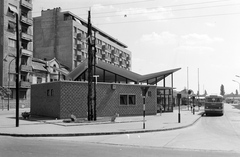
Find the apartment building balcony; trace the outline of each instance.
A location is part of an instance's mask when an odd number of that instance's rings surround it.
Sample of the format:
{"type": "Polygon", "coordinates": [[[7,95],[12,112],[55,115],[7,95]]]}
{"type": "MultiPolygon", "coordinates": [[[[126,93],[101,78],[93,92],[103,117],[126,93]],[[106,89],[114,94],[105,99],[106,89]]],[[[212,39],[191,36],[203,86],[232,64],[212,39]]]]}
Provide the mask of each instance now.
{"type": "Polygon", "coordinates": [[[96,47],[100,49],[102,49],[102,45],[98,43],[96,43],[96,47]]]}
{"type": "Polygon", "coordinates": [[[9,81],[9,88],[15,88],[16,86],[16,82],[14,81],[9,81]]]}
{"type": "MultiPolygon", "coordinates": [[[[20,88],[31,88],[31,82],[27,81],[20,81],[20,88]]],[[[9,84],[9,88],[16,88],[16,82],[14,81],[10,81],[9,84]]]]}
{"type": "Polygon", "coordinates": [[[115,57],[113,56],[111,56],[111,62],[114,63],[115,61],[115,57]]]}
{"type": "Polygon", "coordinates": [[[126,55],[122,53],[120,53],[119,56],[120,58],[125,59],[126,59],[126,55]]]}
{"type": "Polygon", "coordinates": [[[31,73],[29,72],[32,72],[32,66],[28,65],[21,65],[21,71],[27,72],[31,73]]]}
{"type": "Polygon", "coordinates": [[[126,63],[127,68],[131,67],[131,64],[128,60],[126,63]]]}
{"type": "Polygon", "coordinates": [[[31,82],[27,81],[20,81],[20,88],[31,88],[31,82]]]}
{"type": "Polygon", "coordinates": [[[21,18],[21,22],[22,22],[30,26],[34,25],[33,24],[33,19],[31,18],[26,17],[22,15],[21,18]]]}
{"type": "Polygon", "coordinates": [[[111,49],[111,54],[114,55],[118,54],[117,53],[115,49],[113,49],[112,51],[111,49]]]}
{"type": "Polygon", "coordinates": [[[86,40],[86,36],[82,33],[77,33],[77,34],[76,38],[81,41],[85,41],[86,40]]]}
{"type": "Polygon", "coordinates": [[[108,52],[111,53],[111,50],[106,46],[108,45],[102,45],[102,51],[108,52]]]}
{"type": "Polygon", "coordinates": [[[80,62],[84,60],[86,58],[84,56],[80,55],[76,55],[75,58],[75,60],[80,62]]]}
{"type": "Polygon", "coordinates": [[[85,48],[84,44],[77,44],[77,47],[76,47],[78,51],[86,52],[86,46],[85,48]]]}
{"type": "Polygon", "coordinates": [[[21,38],[30,42],[32,41],[33,37],[32,35],[24,32],[22,32],[22,34],[21,38]]]}
{"type": "Polygon", "coordinates": [[[21,5],[26,8],[30,10],[32,10],[33,6],[31,1],[33,0],[21,0],[21,5]]]}
{"type": "Polygon", "coordinates": [[[126,60],[131,60],[131,58],[132,57],[128,56],[127,55],[126,60]]]}
{"type": "Polygon", "coordinates": [[[21,51],[22,55],[31,56],[32,56],[32,54],[33,52],[27,49],[22,48],[21,51]]]}

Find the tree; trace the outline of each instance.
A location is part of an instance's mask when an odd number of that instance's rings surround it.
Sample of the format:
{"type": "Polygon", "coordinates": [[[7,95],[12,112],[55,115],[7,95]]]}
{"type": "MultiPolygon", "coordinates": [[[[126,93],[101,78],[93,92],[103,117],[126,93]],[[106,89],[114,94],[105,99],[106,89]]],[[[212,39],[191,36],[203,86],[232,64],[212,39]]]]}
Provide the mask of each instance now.
{"type": "Polygon", "coordinates": [[[207,91],[205,89],[204,95],[207,95],[207,91]]]}
{"type": "Polygon", "coordinates": [[[225,94],[224,85],[222,84],[220,88],[220,95],[224,96],[225,94]]]}

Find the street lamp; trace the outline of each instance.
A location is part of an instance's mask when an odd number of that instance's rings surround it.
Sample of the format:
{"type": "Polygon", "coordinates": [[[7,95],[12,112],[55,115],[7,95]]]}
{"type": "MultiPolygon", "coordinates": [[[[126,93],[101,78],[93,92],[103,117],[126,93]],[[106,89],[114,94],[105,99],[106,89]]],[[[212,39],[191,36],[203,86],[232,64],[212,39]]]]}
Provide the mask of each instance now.
{"type": "Polygon", "coordinates": [[[16,67],[15,65],[16,71],[16,127],[19,127],[19,76],[20,74],[19,69],[20,47],[20,43],[19,26],[19,14],[17,9],[13,7],[11,8],[10,8],[13,13],[14,11],[16,23],[16,58],[15,56],[16,60],[16,67]]]}
{"type": "MultiPolygon", "coordinates": [[[[4,58],[5,63],[6,61],[7,63],[7,59],[6,59],[9,55],[9,57],[13,57],[13,59],[9,62],[8,69],[8,91],[10,91],[10,68],[12,61],[16,59],[16,56],[14,54],[10,53],[4,58]]],[[[10,98],[10,93],[8,93],[8,111],[10,108],[9,100],[10,98]]]]}
{"type": "MultiPolygon", "coordinates": [[[[240,90],[240,83],[238,81],[234,80],[231,81],[235,82],[239,84],[239,92],[240,90]]],[[[236,74],[236,76],[237,76],[237,75],[236,74]]]]}

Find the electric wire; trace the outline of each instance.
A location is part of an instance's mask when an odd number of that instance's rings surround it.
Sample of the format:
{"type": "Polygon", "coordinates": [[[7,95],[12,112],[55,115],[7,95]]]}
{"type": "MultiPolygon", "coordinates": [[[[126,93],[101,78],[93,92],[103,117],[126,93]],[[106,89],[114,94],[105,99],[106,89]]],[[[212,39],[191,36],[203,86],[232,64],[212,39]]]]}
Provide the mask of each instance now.
{"type": "MultiPolygon", "coordinates": [[[[222,2],[227,1],[232,1],[230,0],[220,0],[218,1],[209,1],[205,2],[193,3],[180,4],[176,5],[173,5],[159,6],[163,8],[167,8],[180,7],[185,6],[198,5],[210,3],[222,2]]],[[[96,15],[101,14],[115,13],[117,11],[111,11],[107,12],[104,12],[92,13],[96,15]]],[[[146,7],[143,9],[156,9],[160,7],[158,7],[146,7]]],[[[78,14],[81,15],[87,15],[87,13],[83,13],[85,14],[78,14]]],[[[233,5],[235,4],[230,4],[233,5]]],[[[227,3],[226,5],[228,5],[227,3]]],[[[177,8],[176,10],[178,10],[177,8]]]]}
{"type": "MultiPolygon", "coordinates": [[[[129,24],[134,23],[149,22],[160,21],[175,20],[187,19],[196,18],[212,17],[217,16],[225,16],[236,15],[240,14],[240,12],[236,12],[234,13],[226,13],[212,14],[200,15],[192,16],[176,17],[168,18],[160,19],[156,19],[142,20],[130,21],[116,22],[100,23],[93,23],[94,26],[99,25],[106,25],[121,24],[129,24]]],[[[34,26],[37,27],[46,28],[48,27],[34,26]]],[[[64,27],[70,27],[68,26],[61,26],[64,27]]],[[[49,22],[51,21],[53,20],[49,20],[49,22]]],[[[46,20],[45,22],[47,22],[46,20]]]]}
{"type": "MultiPolygon", "coordinates": [[[[240,3],[236,3],[238,4],[228,4],[224,5],[208,6],[202,7],[188,8],[180,9],[168,10],[172,12],[175,11],[182,11],[193,10],[204,9],[208,9],[220,7],[223,7],[236,6],[240,5],[240,3]]],[[[105,15],[106,16],[92,16],[92,18],[99,18],[110,17],[114,17],[121,16],[123,15],[113,15],[109,16],[105,15]]],[[[153,14],[166,12],[168,11],[157,10],[159,11],[154,11],[146,13],[148,14],[153,14]]],[[[145,13],[125,13],[129,16],[130,15],[136,15],[147,14],[145,13]]]]}
{"type": "Polygon", "coordinates": [[[240,12],[236,12],[234,13],[222,13],[216,14],[200,15],[193,16],[177,17],[168,18],[160,19],[154,19],[144,20],[128,21],[121,22],[103,23],[97,23],[97,25],[104,25],[117,24],[132,23],[148,22],[158,21],[175,20],[183,19],[198,18],[208,17],[221,16],[232,15],[236,15],[240,14],[240,12]]]}
{"type": "MultiPolygon", "coordinates": [[[[229,1],[232,1],[230,0],[217,0],[213,1],[209,1],[194,3],[187,3],[183,4],[173,5],[161,6],[165,8],[176,7],[182,6],[197,5],[205,4],[214,3],[229,1]]],[[[145,2],[154,1],[156,0],[148,0],[144,1],[137,1],[131,2],[119,3],[115,3],[104,5],[100,5],[103,6],[107,6],[120,5],[134,3],[145,2]]],[[[79,9],[88,8],[92,8],[89,6],[87,7],[86,5],[85,7],[69,8],[62,9],[62,10],[79,9]]],[[[96,13],[98,14],[111,13],[113,12],[99,12],[101,13],[96,13]]],[[[85,14],[86,13],[82,14],[78,14],[80,15],[87,15],[87,13],[85,14]]],[[[41,13],[39,12],[31,12],[34,13],[41,13]]],[[[148,9],[147,7],[146,9],[148,9]]]]}
{"type": "MultiPolygon", "coordinates": [[[[141,1],[135,1],[131,2],[119,3],[115,3],[103,5],[100,6],[106,6],[121,5],[130,4],[139,3],[152,1],[156,1],[154,0],[143,0],[141,1]]],[[[97,7],[95,6],[84,6],[84,7],[71,8],[67,8],[63,10],[76,9],[83,9],[97,7]]],[[[31,12],[34,13],[40,13],[38,12],[31,12]]]]}

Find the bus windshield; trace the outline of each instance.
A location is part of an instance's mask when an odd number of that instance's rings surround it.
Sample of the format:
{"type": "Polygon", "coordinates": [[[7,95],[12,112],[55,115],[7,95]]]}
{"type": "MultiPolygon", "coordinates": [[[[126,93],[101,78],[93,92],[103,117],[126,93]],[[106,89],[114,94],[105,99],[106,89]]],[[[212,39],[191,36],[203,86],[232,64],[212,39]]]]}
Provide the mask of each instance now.
{"type": "Polygon", "coordinates": [[[222,102],[222,98],[216,98],[210,97],[212,98],[206,98],[206,102],[222,102]]]}

